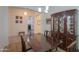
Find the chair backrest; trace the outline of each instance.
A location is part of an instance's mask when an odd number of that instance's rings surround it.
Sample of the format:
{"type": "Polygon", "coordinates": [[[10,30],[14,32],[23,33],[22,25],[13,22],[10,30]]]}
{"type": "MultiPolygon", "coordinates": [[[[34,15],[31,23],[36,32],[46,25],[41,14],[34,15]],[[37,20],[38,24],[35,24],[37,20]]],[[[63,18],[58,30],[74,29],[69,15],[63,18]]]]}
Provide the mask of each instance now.
{"type": "Polygon", "coordinates": [[[21,32],[19,32],[18,35],[20,36],[24,36],[25,34],[25,32],[23,31],[21,32]]]}
{"type": "Polygon", "coordinates": [[[22,52],[25,52],[26,50],[26,45],[24,40],[25,32],[19,32],[18,34],[21,38],[22,48],[22,52]]]}
{"type": "Polygon", "coordinates": [[[75,52],[76,50],[76,40],[74,41],[69,45],[67,47],[67,51],[71,52],[75,52]]]}
{"type": "Polygon", "coordinates": [[[51,36],[51,32],[49,31],[45,31],[44,33],[44,37],[45,35],[46,37],[51,36]]]}

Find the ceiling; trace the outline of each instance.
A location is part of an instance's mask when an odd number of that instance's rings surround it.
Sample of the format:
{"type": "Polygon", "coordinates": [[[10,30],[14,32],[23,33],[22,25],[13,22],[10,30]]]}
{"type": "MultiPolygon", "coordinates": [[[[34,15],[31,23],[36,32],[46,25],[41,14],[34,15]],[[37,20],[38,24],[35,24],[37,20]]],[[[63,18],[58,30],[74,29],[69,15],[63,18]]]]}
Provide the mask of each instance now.
{"type": "MultiPolygon", "coordinates": [[[[54,13],[63,11],[72,9],[76,9],[79,8],[79,6],[50,6],[49,8],[49,12],[54,13]]],[[[41,7],[43,13],[45,9],[45,6],[19,6],[22,8],[27,8],[31,9],[35,11],[38,11],[38,8],[41,7]]]]}
{"type": "MultiPolygon", "coordinates": [[[[49,6],[48,14],[47,14],[49,18],[51,14],[63,11],[68,10],[75,9],[79,9],[79,6],[49,6]]],[[[38,10],[39,7],[42,9],[42,13],[45,11],[46,7],[46,6],[16,6],[22,8],[27,8],[31,9],[35,11],[39,11],[38,10]]]]}

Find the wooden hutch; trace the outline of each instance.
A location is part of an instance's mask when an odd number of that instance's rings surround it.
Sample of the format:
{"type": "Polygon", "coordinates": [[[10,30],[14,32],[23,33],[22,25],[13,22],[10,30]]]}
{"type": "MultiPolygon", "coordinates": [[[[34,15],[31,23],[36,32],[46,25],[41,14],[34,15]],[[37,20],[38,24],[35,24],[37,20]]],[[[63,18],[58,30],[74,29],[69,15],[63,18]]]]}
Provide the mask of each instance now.
{"type": "Polygon", "coordinates": [[[69,50],[68,47],[72,42],[76,41],[75,30],[75,28],[76,24],[75,26],[76,15],[76,11],[74,8],[73,10],[69,10],[56,13],[52,14],[51,17],[51,28],[52,34],[51,32],[52,35],[50,36],[52,36],[54,40],[61,40],[62,42],[63,43],[59,45],[60,48],[66,51],[75,51],[75,49],[76,45],[73,46],[72,49],[69,50]]]}

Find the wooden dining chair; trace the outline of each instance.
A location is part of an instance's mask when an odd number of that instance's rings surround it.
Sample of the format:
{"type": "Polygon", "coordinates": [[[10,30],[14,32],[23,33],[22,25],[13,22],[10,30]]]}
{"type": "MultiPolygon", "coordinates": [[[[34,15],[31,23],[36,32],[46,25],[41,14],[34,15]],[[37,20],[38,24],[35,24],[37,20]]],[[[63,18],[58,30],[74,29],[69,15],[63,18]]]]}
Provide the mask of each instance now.
{"type": "Polygon", "coordinates": [[[75,52],[76,50],[76,40],[74,41],[69,45],[67,47],[67,52],[75,52]]]}
{"type": "Polygon", "coordinates": [[[24,39],[25,32],[21,31],[23,32],[19,32],[18,34],[21,38],[22,48],[22,52],[25,52],[26,50],[26,45],[24,39]]]}

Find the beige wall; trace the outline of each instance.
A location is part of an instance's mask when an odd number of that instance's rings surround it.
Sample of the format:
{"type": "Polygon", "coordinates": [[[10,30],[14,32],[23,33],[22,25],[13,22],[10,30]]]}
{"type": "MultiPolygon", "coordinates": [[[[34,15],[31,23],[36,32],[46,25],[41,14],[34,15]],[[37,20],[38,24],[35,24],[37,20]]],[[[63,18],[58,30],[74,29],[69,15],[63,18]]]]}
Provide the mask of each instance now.
{"type": "Polygon", "coordinates": [[[42,28],[41,27],[41,15],[39,15],[35,17],[35,22],[34,27],[35,25],[35,31],[34,29],[35,33],[41,33],[42,28]]]}
{"type": "Polygon", "coordinates": [[[34,33],[41,33],[41,14],[32,10],[29,9],[22,9],[23,8],[9,7],[9,36],[15,36],[15,35],[18,35],[18,32],[20,32],[20,31],[25,31],[26,34],[27,34],[27,21],[29,16],[33,16],[35,19],[34,19],[35,20],[34,23],[36,23],[34,24],[34,33]],[[23,16],[23,23],[22,24],[18,23],[17,24],[15,23],[15,16],[23,16]],[[27,12],[27,15],[25,17],[24,12],[27,12]],[[38,22],[38,21],[40,21],[38,22]],[[39,24],[38,24],[39,23],[39,24]]]}

